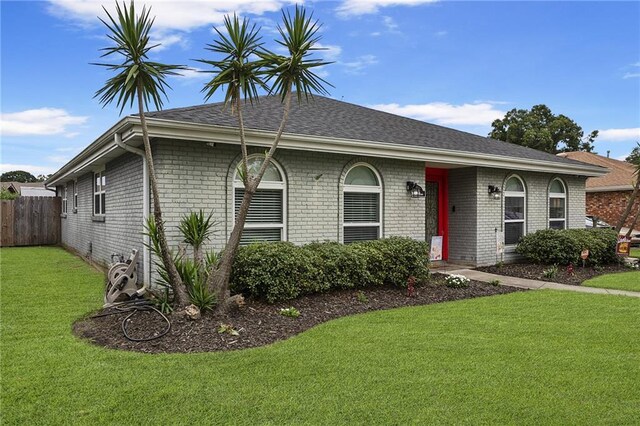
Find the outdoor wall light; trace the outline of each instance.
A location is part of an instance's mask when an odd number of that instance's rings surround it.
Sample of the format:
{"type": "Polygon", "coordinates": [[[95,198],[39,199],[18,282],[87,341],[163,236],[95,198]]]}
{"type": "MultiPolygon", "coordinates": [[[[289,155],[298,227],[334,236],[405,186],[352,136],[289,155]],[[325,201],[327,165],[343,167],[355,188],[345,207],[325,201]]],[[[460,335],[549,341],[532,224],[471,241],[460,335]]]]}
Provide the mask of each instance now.
{"type": "Polygon", "coordinates": [[[425,197],[426,194],[424,190],[421,186],[416,183],[412,181],[407,181],[406,184],[406,188],[407,190],[410,194],[412,198],[416,198],[425,197]]]}
{"type": "Polygon", "coordinates": [[[491,196],[495,199],[499,199],[501,191],[500,191],[499,187],[493,185],[489,185],[488,188],[488,192],[489,196],[491,196]]]}

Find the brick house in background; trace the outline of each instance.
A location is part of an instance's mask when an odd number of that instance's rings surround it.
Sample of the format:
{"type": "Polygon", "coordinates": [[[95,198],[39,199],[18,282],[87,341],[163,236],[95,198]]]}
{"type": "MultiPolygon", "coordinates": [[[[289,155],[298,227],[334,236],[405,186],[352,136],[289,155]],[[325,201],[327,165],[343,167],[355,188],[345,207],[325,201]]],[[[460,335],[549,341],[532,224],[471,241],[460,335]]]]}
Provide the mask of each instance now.
{"type": "MultiPolygon", "coordinates": [[[[635,167],[630,163],[613,159],[588,152],[570,152],[558,154],[559,156],[607,168],[609,172],[603,176],[588,178],[586,182],[586,211],[587,215],[598,217],[611,225],[615,226],[623,213],[633,189],[635,167]]],[[[640,199],[637,199],[624,226],[629,227],[634,215],[640,208],[640,199]]]]}
{"type": "MultiPolygon", "coordinates": [[[[490,265],[499,260],[496,241],[503,231],[506,245],[504,261],[515,259],[514,247],[521,235],[545,228],[585,228],[585,178],[606,174],[606,169],[516,145],[315,95],[310,104],[294,102],[280,145],[251,205],[242,241],[287,241],[298,244],[329,240],[346,243],[399,235],[429,241],[433,235],[443,236],[443,259],[473,265],[490,265]],[[414,182],[424,189],[421,197],[413,197],[414,182]]],[[[55,188],[63,200],[62,244],[98,263],[107,263],[112,253],[125,253],[134,248],[143,252],[139,271],[144,271],[143,281],[150,282],[151,262],[144,246],[143,223],[151,209],[148,179],[140,147],[142,143],[140,122],[137,116],[124,117],[47,180],[47,186],[55,188]]],[[[219,103],[160,111],[147,114],[156,173],[170,247],[182,243],[177,227],[182,216],[193,210],[203,209],[220,222],[207,248],[221,250],[230,234],[244,189],[236,171],[241,157],[236,118],[219,103]]],[[[283,109],[278,98],[266,97],[243,110],[252,162],[260,162],[278,127],[283,109]]]]}

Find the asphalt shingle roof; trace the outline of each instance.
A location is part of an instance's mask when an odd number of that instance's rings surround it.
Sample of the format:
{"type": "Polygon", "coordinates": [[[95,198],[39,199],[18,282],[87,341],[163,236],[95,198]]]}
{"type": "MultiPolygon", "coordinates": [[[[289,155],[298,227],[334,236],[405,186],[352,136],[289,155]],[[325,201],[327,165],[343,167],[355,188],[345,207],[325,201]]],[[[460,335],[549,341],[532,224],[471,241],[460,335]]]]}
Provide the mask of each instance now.
{"type": "MultiPolygon", "coordinates": [[[[562,164],[584,164],[572,160],[513,144],[380,111],[349,103],[315,95],[308,103],[304,101],[300,104],[294,99],[285,133],[313,136],[379,142],[483,154],[498,155],[526,159],[547,161],[562,164]]],[[[146,117],[177,121],[233,127],[237,127],[237,122],[229,108],[224,109],[222,102],[189,107],[172,109],[148,113],[146,117]]],[[[269,131],[276,131],[282,115],[282,109],[279,97],[261,97],[258,103],[244,105],[243,112],[246,129],[269,131]]]]}
{"type": "Polygon", "coordinates": [[[609,173],[600,177],[592,177],[587,179],[586,184],[586,189],[598,189],[610,187],[620,187],[625,186],[632,190],[634,180],[635,166],[627,162],[601,156],[593,153],[583,152],[568,152],[557,155],[567,158],[598,166],[604,167],[609,169],[609,173]]]}

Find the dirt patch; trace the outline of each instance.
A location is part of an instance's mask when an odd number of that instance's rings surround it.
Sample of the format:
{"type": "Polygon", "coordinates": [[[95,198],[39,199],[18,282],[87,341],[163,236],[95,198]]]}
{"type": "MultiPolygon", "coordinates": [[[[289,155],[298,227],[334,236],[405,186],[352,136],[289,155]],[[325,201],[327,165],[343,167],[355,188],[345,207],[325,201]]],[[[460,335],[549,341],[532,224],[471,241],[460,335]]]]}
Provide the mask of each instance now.
{"type": "MultiPolygon", "coordinates": [[[[250,298],[243,309],[223,316],[207,313],[197,322],[178,315],[169,315],[172,330],[162,338],[147,342],[132,342],[123,336],[121,324],[127,313],[84,319],[74,324],[73,329],[75,334],[98,345],[110,348],[154,353],[226,351],[262,346],[296,335],[316,325],[336,318],[364,312],[408,306],[423,305],[521,291],[515,288],[490,285],[472,280],[468,288],[455,289],[444,286],[444,276],[435,273],[431,282],[418,288],[415,297],[407,297],[406,290],[389,287],[367,289],[361,290],[366,300],[358,296],[358,291],[349,290],[306,296],[287,302],[270,305],[250,298]],[[292,306],[299,310],[300,315],[297,319],[283,316],[279,313],[281,308],[287,308],[292,306]],[[221,324],[229,324],[238,332],[238,336],[217,332],[221,324]]],[[[134,315],[128,325],[129,335],[134,338],[146,337],[163,331],[166,324],[158,314],[151,312],[141,312],[134,315]]]]}
{"type": "Polygon", "coordinates": [[[590,267],[574,266],[572,272],[565,266],[558,266],[557,273],[554,277],[545,277],[544,272],[551,269],[553,265],[524,264],[506,264],[502,266],[492,266],[476,268],[477,270],[494,274],[559,283],[573,285],[581,285],[582,282],[599,275],[629,271],[629,269],[623,265],[610,265],[599,267],[590,267]]]}

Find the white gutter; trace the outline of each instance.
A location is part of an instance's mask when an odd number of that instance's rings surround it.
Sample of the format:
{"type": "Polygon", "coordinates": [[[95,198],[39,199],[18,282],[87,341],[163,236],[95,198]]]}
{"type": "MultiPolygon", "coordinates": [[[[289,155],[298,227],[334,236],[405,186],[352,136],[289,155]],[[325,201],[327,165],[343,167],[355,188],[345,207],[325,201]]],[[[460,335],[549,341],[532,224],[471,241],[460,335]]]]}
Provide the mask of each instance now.
{"type": "MultiPolygon", "coordinates": [[[[464,166],[473,166],[555,173],[573,174],[593,177],[605,175],[609,171],[604,168],[583,163],[562,162],[510,157],[504,155],[452,150],[437,148],[397,144],[385,142],[376,142],[294,134],[283,134],[279,148],[354,155],[365,155],[406,160],[431,162],[464,166]]],[[[149,135],[157,138],[176,139],[229,144],[239,144],[237,128],[197,123],[178,122],[170,120],[148,118],[149,135]]],[[[274,132],[250,129],[244,133],[249,145],[270,147],[274,132]]],[[[139,123],[133,123],[126,133],[127,137],[141,137],[142,131],[139,123]]]]}
{"type": "Polygon", "coordinates": [[[146,156],[143,150],[129,146],[122,142],[120,133],[116,132],[114,134],[114,141],[117,146],[127,151],[142,156],[143,182],[143,264],[143,286],[137,293],[141,295],[146,292],[150,284],[151,261],[149,248],[150,238],[147,233],[146,226],[149,215],[150,208],[149,195],[149,179],[146,156]]]}
{"type": "Polygon", "coordinates": [[[617,186],[606,186],[600,187],[586,188],[586,192],[588,193],[599,192],[603,192],[624,191],[631,191],[635,188],[631,185],[621,185],[617,186]]]}

